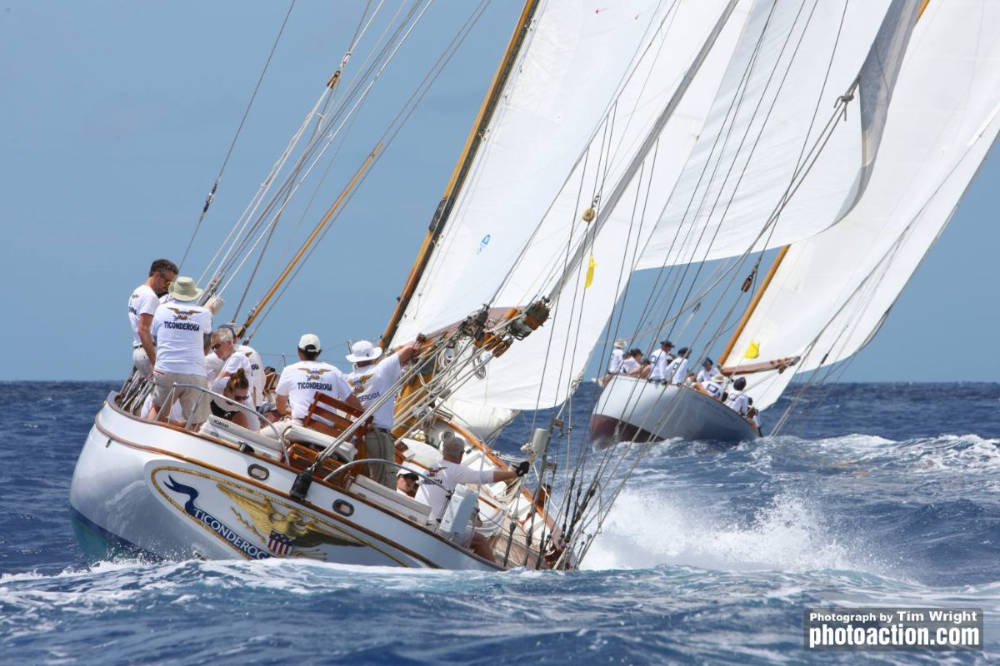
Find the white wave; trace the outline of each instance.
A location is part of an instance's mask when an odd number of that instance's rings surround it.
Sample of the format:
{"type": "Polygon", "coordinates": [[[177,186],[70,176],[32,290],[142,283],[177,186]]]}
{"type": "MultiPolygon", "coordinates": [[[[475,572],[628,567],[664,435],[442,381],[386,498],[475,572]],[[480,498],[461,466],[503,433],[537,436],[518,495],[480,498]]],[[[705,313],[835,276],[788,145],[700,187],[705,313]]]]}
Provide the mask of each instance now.
{"type": "Polygon", "coordinates": [[[586,569],[630,568],[647,568],[659,565],[688,565],[706,569],[802,571],[824,569],[843,569],[866,570],[871,567],[825,529],[821,517],[804,499],[787,493],[776,497],[771,505],[758,511],[750,524],[740,524],[737,518],[720,516],[717,509],[689,504],[682,500],[655,492],[631,489],[622,493],[585,561],[586,569]]]}

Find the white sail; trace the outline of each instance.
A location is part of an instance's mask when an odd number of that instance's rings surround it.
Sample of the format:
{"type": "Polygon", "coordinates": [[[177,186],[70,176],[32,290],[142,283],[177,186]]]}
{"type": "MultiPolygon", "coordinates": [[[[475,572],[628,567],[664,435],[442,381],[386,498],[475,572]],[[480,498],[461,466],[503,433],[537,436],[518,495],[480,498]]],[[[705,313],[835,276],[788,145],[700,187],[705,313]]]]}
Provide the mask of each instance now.
{"type": "MultiPolygon", "coordinates": [[[[659,155],[630,188],[605,225],[594,250],[595,268],[591,287],[585,288],[587,263],[579,270],[544,327],[488,364],[485,379],[473,378],[453,394],[466,404],[492,405],[506,410],[556,405],[566,398],[579,376],[630,271],[622,266],[622,257],[635,257],[652,225],[647,219],[644,231],[640,215],[633,223],[632,206],[639,188],[644,198],[653,173],[658,182],[673,182],[699,131],[744,22],[750,2],[715,1],[669,4],[667,12],[653,13],[638,43],[617,50],[630,58],[616,87],[600,105],[596,95],[587,103],[604,111],[613,97],[617,100],[607,123],[588,111],[583,114],[592,125],[573,150],[563,139],[563,130],[553,133],[535,150],[530,136],[516,137],[517,127],[494,123],[489,133],[495,141],[506,130],[509,142],[520,146],[502,179],[543,179],[550,187],[555,174],[559,182],[529,202],[529,193],[486,185],[479,177],[466,187],[418,289],[424,296],[408,309],[395,339],[402,341],[422,330],[458,319],[487,301],[499,306],[528,303],[558,277],[570,249],[574,249],[587,228],[579,212],[590,205],[595,183],[618,181],[708,39],[713,47],[660,138],[659,155]],[[466,261],[455,248],[475,238],[483,256],[498,251],[491,232],[488,246],[480,243],[479,234],[499,217],[509,222],[502,237],[511,243],[516,234],[521,245],[505,267],[497,267],[494,274],[466,261]],[[561,173],[549,174],[548,152],[557,150],[553,136],[558,136],[562,157],[577,157],[596,129],[599,137],[575,168],[572,160],[561,173]],[[428,307],[428,294],[436,298],[449,294],[463,308],[428,307]],[[524,211],[512,216],[503,209],[508,199],[524,211]],[[475,299],[463,300],[477,288],[475,299]]],[[[511,86],[505,104],[514,104],[521,89],[560,96],[555,86],[525,86],[522,79],[537,68],[525,67],[511,86]]],[[[516,102],[520,106],[559,108],[563,123],[582,110],[554,102],[550,104],[516,102]]],[[[663,206],[668,190],[654,189],[656,211],[663,206]]],[[[477,160],[485,171],[496,155],[485,152],[477,160]]],[[[470,411],[453,402],[449,405],[468,419],[470,411]]],[[[531,43],[524,58],[531,63],[537,56],[531,43]]],[[[621,18],[635,22],[635,13],[623,12],[621,18]]],[[[593,92],[593,85],[577,82],[593,92]]]]}
{"type": "MultiPolygon", "coordinates": [[[[961,0],[930,4],[916,27],[899,76],[881,149],[868,189],[855,209],[837,226],[790,247],[734,347],[734,355],[726,365],[753,362],[739,358],[753,341],[759,347],[759,360],[802,354],[799,372],[840,361],[859,350],[877,330],[891,306],[950,217],[1000,130],[1000,43],[990,37],[1000,31],[1000,3],[983,0],[961,0]]],[[[775,402],[793,376],[791,371],[750,376],[750,392],[760,408],[775,402]]]]}
{"type": "Polygon", "coordinates": [[[434,331],[461,319],[486,303],[491,303],[496,292],[599,123],[647,37],[669,13],[679,11],[679,4],[652,0],[632,0],[610,3],[593,0],[548,0],[539,7],[462,189],[458,192],[451,214],[393,336],[395,342],[411,341],[418,333],[434,331]]]}
{"type": "Polygon", "coordinates": [[[916,15],[918,0],[849,2],[833,0],[820,2],[757,3],[698,142],[641,258],[639,269],[739,256],[752,248],[777,247],[812,235],[834,224],[855,204],[875,153],[895,71],[916,15]],[[851,90],[855,97],[828,135],[827,129],[839,97],[851,90]]]}

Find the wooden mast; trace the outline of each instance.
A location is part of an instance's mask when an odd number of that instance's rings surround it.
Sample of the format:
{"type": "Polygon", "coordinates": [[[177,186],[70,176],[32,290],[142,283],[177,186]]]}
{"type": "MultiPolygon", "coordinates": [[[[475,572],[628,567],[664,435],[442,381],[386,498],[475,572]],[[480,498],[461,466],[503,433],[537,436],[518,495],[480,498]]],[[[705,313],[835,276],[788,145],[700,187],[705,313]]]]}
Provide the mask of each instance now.
{"type": "MultiPolygon", "coordinates": [[[[742,333],[746,325],[759,303],[777,270],[789,250],[790,244],[782,247],[771,266],[764,280],[748,306],[735,331],[719,359],[718,363],[720,367],[725,364],[736,342],[742,333]]],[[[930,0],[922,0],[915,22],[919,22],[930,0]]]]}
{"type": "Polygon", "coordinates": [[[422,243],[389,322],[381,338],[383,346],[389,343],[425,269],[433,249],[448,219],[455,200],[455,196],[464,182],[482,140],[483,135],[499,100],[501,92],[509,76],[516,56],[526,36],[528,27],[540,0],[527,0],[519,20],[470,132],[422,243]]]}

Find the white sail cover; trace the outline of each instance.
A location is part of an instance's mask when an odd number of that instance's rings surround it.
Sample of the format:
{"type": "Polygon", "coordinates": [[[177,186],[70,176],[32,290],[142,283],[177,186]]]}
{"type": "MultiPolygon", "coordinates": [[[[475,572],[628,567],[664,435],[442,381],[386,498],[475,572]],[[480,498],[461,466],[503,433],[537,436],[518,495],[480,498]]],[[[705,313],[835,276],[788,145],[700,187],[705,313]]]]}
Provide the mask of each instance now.
{"type": "Polygon", "coordinates": [[[852,207],[864,185],[866,168],[874,157],[896,65],[907,41],[919,0],[849,2],[845,0],[815,0],[799,2],[758,2],[742,36],[700,138],[641,257],[639,268],[652,268],[739,256],[749,251],[784,245],[812,235],[834,224],[852,207]],[[838,97],[847,93],[860,74],[860,88],[828,140],[822,138],[838,97]],[[813,162],[809,154],[825,141],[813,162]],[[795,192],[782,211],[782,205],[792,188],[795,192]]]}
{"type": "MultiPolygon", "coordinates": [[[[556,279],[568,254],[587,229],[579,213],[590,204],[595,184],[614,183],[619,178],[727,8],[733,9],[729,0],[662,3],[615,3],[601,6],[573,1],[547,4],[487,136],[487,145],[476,158],[473,177],[464,189],[394,339],[400,342],[460,319],[487,302],[497,305],[526,305],[556,279]],[[607,40],[614,34],[622,41],[618,46],[597,48],[592,32],[607,40]],[[553,54],[547,30],[555,31],[562,53],[553,54]],[[595,132],[598,136],[582,160],[577,160],[595,132]],[[618,54],[623,62],[611,69],[609,54],[618,54]],[[617,99],[608,122],[601,122],[613,99],[617,99]],[[614,20],[594,26],[594,15],[614,20]],[[578,64],[594,57],[601,67],[578,64]],[[569,69],[557,64],[563,60],[578,63],[569,69]],[[594,81],[597,75],[607,76],[609,82],[594,81]]],[[[646,236],[637,220],[629,233],[638,184],[634,184],[596,241],[594,279],[585,290],[586,264],[580,269],[546,325],[488,365],[485,379],[474,378],[454,392],[455,398],[467,404],[487,404],[512,410],[561,404],[578,377],[631,270],[621,265],[629,247],[633,259],[646,236]]],[[[663,135],[655,166],[655,179],[672,183],[698,133],[745,19],[749,0],[737,4],[712,50],[663,135]]],[[[476,420],[459,402],[448,404],[467,420],[476,420]]],[[[653,166],[641,176],[644,197],[653,166]]],[[[669,188],[655,190],[661,208],[669,188]]]]}
{"type": "MultiPolygon", "coordinates": [[[[791,246],[735,345],[727,366],[755,362],[741,357],[752,341],[759,346],[759,360],[802,354],[800,372],[845,359],[862,347],[874,334],[919,263],[950,218],[1000,130],[1000,42],[994,38],[1000,28],[1000,4],[992,0],[953,0],[930,3],[917,25],[905,57],[891,105],[880,152],[868,188],[858,205],[841,223],[815,237],[791,246]]],[[[749,376],[750,392],[758,406],[764,408],[776,400],[793,376],[793,371],[749,376]]]]}

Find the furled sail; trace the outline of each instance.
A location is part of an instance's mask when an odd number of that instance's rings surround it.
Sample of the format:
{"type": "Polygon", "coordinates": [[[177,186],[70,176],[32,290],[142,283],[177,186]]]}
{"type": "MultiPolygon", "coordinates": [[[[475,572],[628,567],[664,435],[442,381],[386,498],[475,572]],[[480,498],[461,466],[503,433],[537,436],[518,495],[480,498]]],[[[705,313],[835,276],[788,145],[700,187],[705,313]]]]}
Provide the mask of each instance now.
{"type": "MultiPolygon", "coordinates": [[[[802,372],[843,360],[859,350],[875,333],[904,286],[948,221],[1000,130],[1000,44],[990,37],[1000,31],[1000,4],[986,0],[951,0],[929,4],[914,32],[900,72],[879,156],[867,190],[856,207],[840,224],[812,238],[790,246],[734,346],[734,355],[726,365],[738,365],[743,351],[754,342],[762,359],[802,355],[797,371],[802,372]]],[[[792,371],[750,376],[750,391],[760,408],[775,402],[793,376],[792,371]]]]}
{"type": "Polygon", "coordinates": [[[851,209],[862,191],[875,154],[896,71],[919,7],[919,0],[895,0],[891,2],[825,2],[758,3],[748,23],[697,144],[640,259],[639,268],[654,268],[744,255],[748,251],[780,246],[812,235],[832,225],[851,209]]]}

